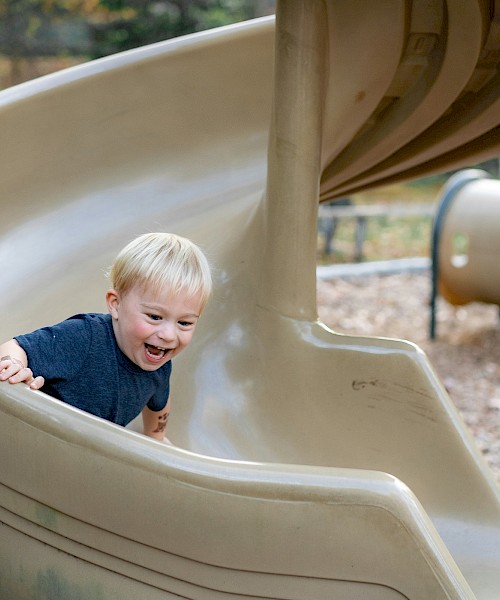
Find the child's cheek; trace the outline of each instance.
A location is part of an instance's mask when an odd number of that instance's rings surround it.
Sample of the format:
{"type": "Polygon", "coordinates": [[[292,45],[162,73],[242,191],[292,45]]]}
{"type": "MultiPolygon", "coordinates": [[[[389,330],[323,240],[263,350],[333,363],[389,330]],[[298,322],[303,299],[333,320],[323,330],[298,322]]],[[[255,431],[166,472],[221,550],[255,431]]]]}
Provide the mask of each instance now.
{"type": "Polygon", "coordinates": [[[182,342],[183,346],[187,346],[190,342],[194,334],[194,329],[187,332],[184,332],[184,334],[182,338],[182,342]]]}
{"type": "Polygon", "coordinates": [[[140,338],[146,338],[150,336],[154,331],[154,327],[147,323],[143,321],[137,321],[134,325],[133,335],[140,338]]]}

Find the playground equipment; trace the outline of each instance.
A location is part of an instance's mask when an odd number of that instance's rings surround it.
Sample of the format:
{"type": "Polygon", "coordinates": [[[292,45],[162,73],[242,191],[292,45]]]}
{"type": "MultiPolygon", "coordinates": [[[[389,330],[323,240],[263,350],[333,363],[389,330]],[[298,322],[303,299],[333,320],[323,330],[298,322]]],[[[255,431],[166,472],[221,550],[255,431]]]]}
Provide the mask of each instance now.
{"type": "Polygon", "coordinates": [[[432,281],[430,335],[432,339],[436,337],[436,300],[439,292],[450,304],[461,305],[476,301],[500,305],[500,264],[499,260],[500,194],[500,181],[490,178],[486,172],[476,169],[469,169],[453,175],[444,188],[439,202],[434,222],[432,240],[432,281]]]}
{"type": "Polygon", "coordinates": [[[104,310],[105,280],[102,273],[123,243],[146,230],[168,229],[192,238],[206,250],[216,268],[216,291],[189,350],[175,360],[170,435],[172,448],[19,386],[0,385],[0,593],[5,598],[95,599],[226,598],[413,600],[497,600],[500,592],[500,501],[498,487],[423,352],[405,341],[337,335],[317,321],[315,263],[318,196],[326,200],[381,183],[457,166],[499,153],[497,63],[497,5],[476,0],[385,2],[299,0],[279,3],[275,17],[187,37],[101,60],[13,88],[0,95],[1,291],[2,339],[78,312],[104,310]]]}

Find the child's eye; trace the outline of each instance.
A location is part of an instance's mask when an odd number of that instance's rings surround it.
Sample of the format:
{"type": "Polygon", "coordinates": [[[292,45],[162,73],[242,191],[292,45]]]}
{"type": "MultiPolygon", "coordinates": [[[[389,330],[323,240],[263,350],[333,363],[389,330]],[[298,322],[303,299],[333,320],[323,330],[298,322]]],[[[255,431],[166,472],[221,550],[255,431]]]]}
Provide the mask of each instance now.
{"type": "Polygon", "coordinates": [[[179,321],[179,325],[181,325],[183,327],[189,327],[193,325],[193,323],[188,321],[179,321]]]}
{"type": "Polygon", "coordinates": [[[149,318],[154,321],[158,321],[161,320],[161,316],[154,314],[147,314],[148,318],[149,318]]]}

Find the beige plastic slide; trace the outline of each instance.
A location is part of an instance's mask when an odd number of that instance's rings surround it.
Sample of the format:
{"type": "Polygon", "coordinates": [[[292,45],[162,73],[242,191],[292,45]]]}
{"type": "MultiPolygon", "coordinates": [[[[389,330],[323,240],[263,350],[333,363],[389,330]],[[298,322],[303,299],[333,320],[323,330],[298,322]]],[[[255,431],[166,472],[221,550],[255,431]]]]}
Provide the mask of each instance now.
{"type": "MultiPolygon", "coordinates": [[[[278,4],[276,17],[194,35],[100,60],[9,89],[0,95],[0,316],[1,339],[86,311],[104,311],[105,270],[124,243],[144,231],[166,230],[189,236],[205,249],[215,268],[216,290],[191,346],[174,364],[170,447],[19,386],[0,384],[0,597],[12,600],[262,599],[301,600],[497,600],[500,596],[500,496],[498,487],[422,350],[407,341],[338,335],[317,321],[315,265],[318,199],[347,189],[343,172],[353,181],[376,169],[377,147],[384,162],[391,151],[416,150],[406,157],[430,173],[429,154],[415,141],[443,118],[456,98],[466,104],[467,94],[459,90],[485,42],[496,3],[475,1],[399,0],[287,0],[278,4]],[[409,131],[396,115],[401,78],[421,95],[407,100],[409,131]],[[423,60],[404,58],[424,25],[423,60]],[[418,18],[422,11],[436,12],[436,24],[418,18]],[[337,172],[334,157],[351,156],[337,172]],[[455,65],[442,79],[436,68],[455,65]],[[428,37],[436,35],[434,47],[426,50],[428,37]],[[449,42],[453,55],[439,54],[449,42]],[[452,27],[462,31],[459,45],[452,27]]],[[[476,159],[485,149],[454,138],[440,164],[448,166],[476,159]]],[[[497,152],[493,126],[475,137],[487,136],[490,156],[497,152]]]]}

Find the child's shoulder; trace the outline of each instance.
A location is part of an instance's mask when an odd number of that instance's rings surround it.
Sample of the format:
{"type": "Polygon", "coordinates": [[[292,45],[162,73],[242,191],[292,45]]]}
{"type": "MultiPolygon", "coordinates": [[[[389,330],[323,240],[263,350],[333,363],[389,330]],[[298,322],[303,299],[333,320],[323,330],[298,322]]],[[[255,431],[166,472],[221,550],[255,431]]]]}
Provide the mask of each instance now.
{"type": "Polygon", "coordinates": [[[111,315],[108,313],[80,313],[72,316],[65,320],[70,322],[74,321],[87,322],[93,324],[107,324],[111,322],[111,315]]]}
{"type": "Polygon", "coordinates": [[[65,330],[78,333],[86,331],[86,332],[108,330],[112,328],[111,319],[111,315],[103,313],[80,313],[69,317],[60,324],[65,330]]]}

